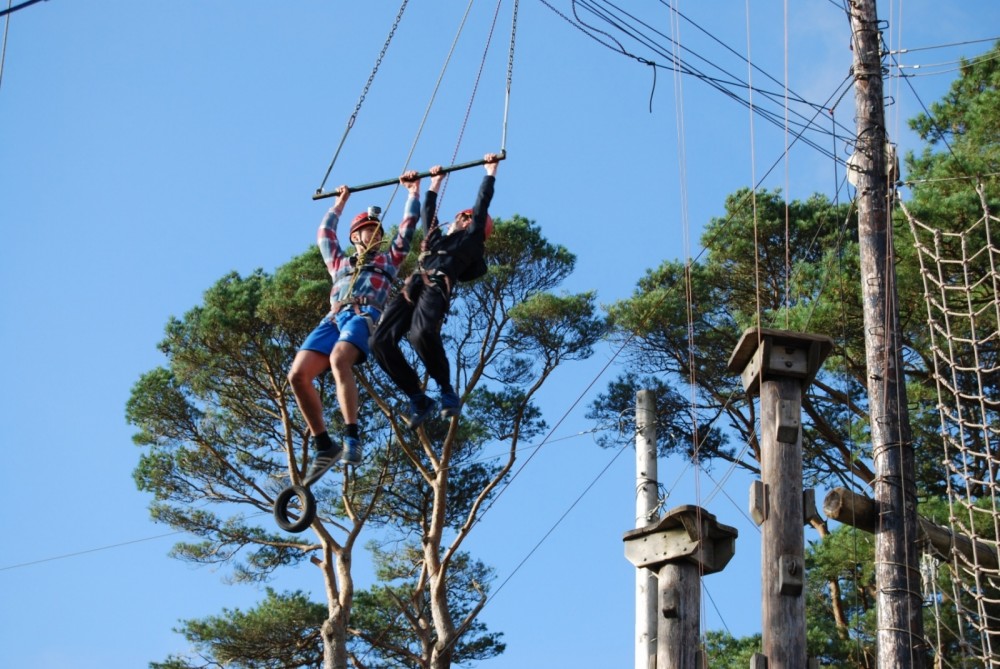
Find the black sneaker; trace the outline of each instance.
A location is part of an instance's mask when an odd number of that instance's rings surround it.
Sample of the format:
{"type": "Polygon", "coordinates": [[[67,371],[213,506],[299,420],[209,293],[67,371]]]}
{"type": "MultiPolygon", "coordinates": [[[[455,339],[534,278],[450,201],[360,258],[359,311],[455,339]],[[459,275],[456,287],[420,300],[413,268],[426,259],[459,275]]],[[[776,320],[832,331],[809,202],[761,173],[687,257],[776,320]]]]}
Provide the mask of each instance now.
{"type": "Polygon", "coordinates": [[[315,450],[311,464],[302,485],[310,486],[320,478],[339,461],[344,451],[343,446],[334,446],[334,448],[315,450]]]}
{"type": "Polygon", "coordinates": [[[421,397],[410,401],[410,412],[405,418],[406,423],[411,429],[415,429],[425,422],[435,411],[436,403],[425,395],[421,397]]]}
{"type": "Polygon", "coordinates": [[[444,418],[450,418],[460,415],[461,411],[461,398],[453,391],[443,391],[440,396],[440,415],[444,418]]]}

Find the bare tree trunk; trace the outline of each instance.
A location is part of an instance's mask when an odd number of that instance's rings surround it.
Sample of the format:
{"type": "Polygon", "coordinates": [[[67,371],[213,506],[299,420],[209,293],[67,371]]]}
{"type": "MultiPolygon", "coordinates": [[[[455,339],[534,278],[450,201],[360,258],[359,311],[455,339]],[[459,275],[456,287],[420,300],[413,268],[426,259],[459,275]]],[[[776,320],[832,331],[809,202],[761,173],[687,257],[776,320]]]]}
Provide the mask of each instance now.
{"type": "Polygon", "coordinates": [[[323,643],[323,669],[347,669],[346,626],[339,620],[341,616],[337,614],[332,614],[323,624],[321,630],[321,636],[323,643]]]}
{"type": "Polygon", "coordinates": [[[347,634],[347,623],[343,603],[341,598],[343,593],[338,592],[336,586],[332,581],[333,577],[332,569],[323,569],[327,580],[328,608],[329,615],[321,627],[321,636],[323,643],[323,669],[348,669],[348,657],[346,640],[347,634]]]}
{"type": "Polygon", "coordinates": [[[445,506],[447,502],[448,486],[447,451],[442,456],[442,466],[434,481],[433,504],[431,527],[424,538],[424,553],[429,575],[429,590],[433,623],[437,637],[431,656],[430,669],[450,669],[454,650],[454,645],[457,640],[455,625],[452,618],[447,594],[447,564],[441,561],[441,546],[445,521],[445,506]]]}

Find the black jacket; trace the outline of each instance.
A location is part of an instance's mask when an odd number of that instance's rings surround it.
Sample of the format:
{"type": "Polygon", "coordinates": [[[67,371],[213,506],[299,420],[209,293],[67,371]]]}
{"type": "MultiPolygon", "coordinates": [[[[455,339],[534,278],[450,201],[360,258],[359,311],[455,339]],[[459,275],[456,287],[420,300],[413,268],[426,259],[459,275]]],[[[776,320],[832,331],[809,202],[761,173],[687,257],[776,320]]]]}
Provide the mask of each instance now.
{"type": "Polygon", "coordinates": [[[426,235],[421,247],[420,268],[431,273],[445,273],[450,286],[457,281],[470,281],[484,275],[487,269],[484,257],[485,245],[485,231],[488,209],[493,196],[495,177],[488,175],[483,178],[473,210],[473,219],[471,225],[465,230],[451,234],[445,234],[440,226],[435,224],[435,216],[437,193],[428,190],[424,201],[422,218],[424,222],[426,235]]]}

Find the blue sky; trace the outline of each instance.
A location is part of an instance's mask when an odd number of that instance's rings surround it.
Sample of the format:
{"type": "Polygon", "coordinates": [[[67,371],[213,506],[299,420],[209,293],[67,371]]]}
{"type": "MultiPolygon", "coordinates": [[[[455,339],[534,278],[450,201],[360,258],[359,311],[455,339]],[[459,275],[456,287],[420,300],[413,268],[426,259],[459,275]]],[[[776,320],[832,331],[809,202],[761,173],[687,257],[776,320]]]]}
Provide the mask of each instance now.
{"type": "MultiPolygon", "coordinates": [[[[399,6],[395,2],[50,0],[9,15],[0,88],[0,358],[7,382],[0,386],[5,462],[2,469],[0,667],[132,669],[188,648],[171,629],[178,621],[254,605],[261,592],[225,583],[226,569],[193,568],[167,556],[173,542],[185,538],[151,522],[130,475],[139,458],[123,413],[131,387],[141,374],[164,362],[156,348],[168,318],[199,304],[203,291],[229,271],[273,270],[308,248],[327,203],[312,200],[399,6]]],[[[645,271],[665,260],[697,255],[701,225],[722,213],[725,195],[759,180],[801,199],[817,191],[834,198],[843,173],[823,151],[798,143],[782,162],[787,135],[697,77],[653,69],[603,46],[558,14],[573,17],[570,0],[521,1],[506,148],[491,213],[504,218],[517,213],[538,221],[548,240],[567,246],[579,259],[566,291],[596,290],[602,304],[627,297],[645,271]]],[[[634,454],[597,448],[585,408],[619,371],[614,349],[604,345],[589,362],[565,366],[550,381],[540,400],[554,434],[489,511],[469,547],[497,570],[496,591],[482,618],[505,635],[509,651],[487,667],[622,667],[632,663],[634,569],[625,561],[621,535],[634,525],[634,454]]],[[[848,23],[837,2],[780,3],[719,0],[679,6],[691,22],[672,19],[666,3],[640,0],[630,10],[667,36],[678,27],[680,43],[702,72],[714,65],[775,92],[783,79],[804,99],[835,109],[817,122],[854,130],[853,94],[828,103],[851,68],[848,23]],[[749,57],[761,69],[752,71],[733,52],[749,57]]],[[[409,6],[326,186],[384,180],[401,173],[466,4],[414,2],[409,6]]],[[[919,0],[879,5],[890,49],[910,48],[900,59],[916,77],[887,80],[889,133],[905,150],[916,145],[904,122],[947,90],[957,58],[986,52],[1000,25],[1000,6],[992,0],[944,3],[919,0]]],[[[474,160],[500,148],[511,5],[505,1],[462,142],[455,151],[495,5],[474,6],[415,149],[411,168],[474,160]]],[[[706,578],[702,627],[747,634],[759,631],[759,532],[746,518],[748,478],[718,468],[711,477],[672,459],[660,462],[660,481],[671,492],[667,507],[698,503],[740,531],[736,556],[724,572],[706,578]]],[[[278,576],[271,587],[323,594],[320,576],[306,566],[278,576]]],[[[445,195],[456,210],[467,206],[482,173],[479,169],[454,174],[445,195]]],[[[356,195],[349,206],[389,205],[390,188],[356,195]]],[[[847,158],[847,139],[842,131],[820,148],[847,158]]],[[[616,34],[629,51],[654,57],[616,34]]],[[[354,559],[365,587],[364,555],[354,559]]]]}

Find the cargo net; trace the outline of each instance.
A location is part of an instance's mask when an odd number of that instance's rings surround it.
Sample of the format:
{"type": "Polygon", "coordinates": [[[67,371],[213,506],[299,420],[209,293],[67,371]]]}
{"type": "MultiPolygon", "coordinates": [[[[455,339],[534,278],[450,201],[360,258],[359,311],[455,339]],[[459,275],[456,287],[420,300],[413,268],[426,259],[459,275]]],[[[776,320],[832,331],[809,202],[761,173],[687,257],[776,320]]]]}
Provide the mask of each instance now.
{"type": "Polygon", "coordinates": [[[937,385],[943,462],[947,472],[950,535],[945,553],[931,549],[921,561],[925,601],[933,611],[937,630],[927,632],[928,641],[935,647],[935,667],[1000,667],[1000,568],[997,560],[1000,525],[1000,316],[1000,248],[991,228],[998,225],[998,218],[990,213],[982,187],[978,189],[984,215],[962,232],[945,232],[921,223],[900,203],[913,234],[923,280],[932,350],[932,373],[937,385]]]}

